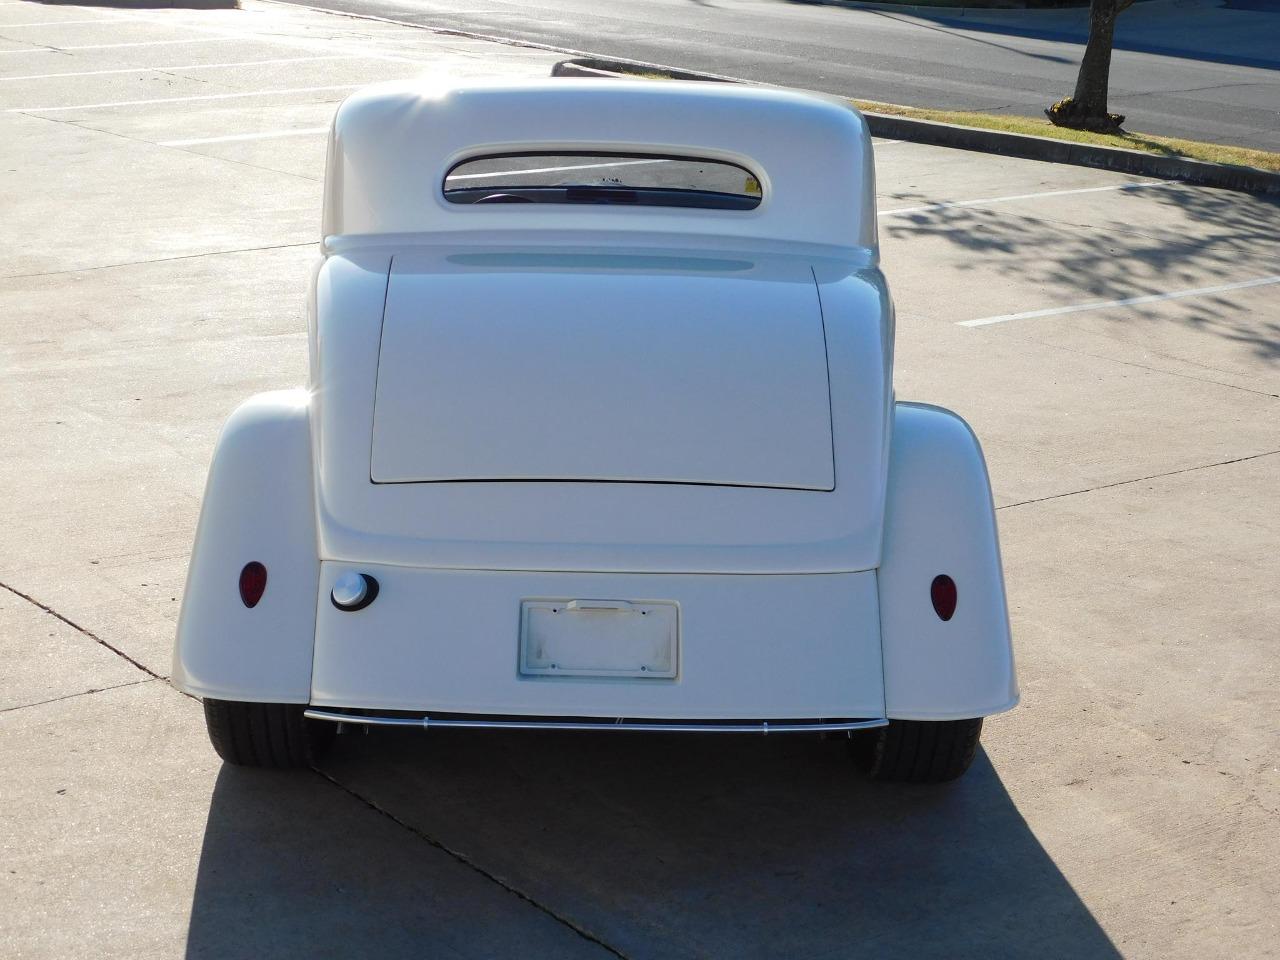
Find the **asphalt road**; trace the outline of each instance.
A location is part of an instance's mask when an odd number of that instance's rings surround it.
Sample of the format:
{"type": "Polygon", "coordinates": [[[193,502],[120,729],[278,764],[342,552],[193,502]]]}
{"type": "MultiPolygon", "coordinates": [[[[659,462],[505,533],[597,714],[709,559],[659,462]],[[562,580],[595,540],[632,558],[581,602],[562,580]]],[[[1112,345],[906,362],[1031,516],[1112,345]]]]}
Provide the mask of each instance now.
{"type": "MultiPolygon", "coordinates": [[[[949,12],[932,16],[780,0],[457,0],[318,0],[323,8],[390,18],[420,25],[497,36],[887,102],[952,109],[973,109],[1036,115],[1054,100],[1071,93],[1086,31],[1085,10],[949,12]]],[[[1279,0],[1152,0],[1123,14],[1113,66],[1113,110],[1127,114],[1131,130],[1280,151],[1280,53],[1273,39],[1280,35],[1279,0]]]]}

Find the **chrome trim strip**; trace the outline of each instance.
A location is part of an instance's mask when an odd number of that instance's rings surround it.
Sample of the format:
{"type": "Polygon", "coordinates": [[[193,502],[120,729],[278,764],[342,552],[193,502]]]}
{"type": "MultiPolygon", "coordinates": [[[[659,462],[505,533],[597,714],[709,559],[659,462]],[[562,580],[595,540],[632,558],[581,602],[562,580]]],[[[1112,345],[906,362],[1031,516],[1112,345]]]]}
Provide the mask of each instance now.
{"type": "Polygon", "coordinates": [[[595,721],[552,721],[533,718],[526,720],[494,720],[482,718],[446,719],[376,716],[344,713],[321,709],[308,708],[303,715],[310,719],[370,726],[411,727],[426,729],[441,727],[464,728],[547,730],[610,731],[717,733],[749,733],[842,732],[887,727],[889,720],[882,718],[849,721],[813,722],[762,721],[754,723],[702,723],[650,721],[630,722],[623,717],[611,722],[595,721]]]}

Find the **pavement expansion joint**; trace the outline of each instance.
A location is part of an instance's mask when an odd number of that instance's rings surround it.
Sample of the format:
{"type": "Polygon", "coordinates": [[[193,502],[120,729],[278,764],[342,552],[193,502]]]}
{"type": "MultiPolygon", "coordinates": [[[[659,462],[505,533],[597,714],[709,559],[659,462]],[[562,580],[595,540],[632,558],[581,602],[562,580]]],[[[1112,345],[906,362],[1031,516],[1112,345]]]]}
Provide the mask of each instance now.
{"type": "Polygon", "coordinates": [[[148,678],[110,685],[98,688],[90,688],[86,690],[34,702],[15,705],[10,707],[0,708],[0,715],[55,703],[128,687],[155,682],[164,678],[148,677],[148,678]]]}
{"type": "Polygon", "coordinates": [[[376,812],[461,864],[475,871],[488,880],[570,929],[584,939],[600,947],[621,960],[631,960],[628,956],[565,916],[543,903],[513,886],[508,882],[486,869],[464,854],[453,849],[418,829],[369,798],[359,793],[330,774],[312,765],[312,771],[365,806],[376,812]]]}
{"type": "Polygon", "coordinates": [[[154,679],[163,680],[167,678],[149,668],[142,663],[96,634],[31,596],[7,584],[0,582],[0,587],[30,603],[87,637],[93,640],[154,679]]]}
{"type": "MultiPolygon", "coordinates": [[[[194,150],[185,149],[182,145],[163,142],[158,142],[92,126],[78,121],[48,116],[44,114],[18,111],[21,115],[34,119],[62,124],[87,132],[105,135],[148,146],[159,146],[196,156],[204,159],[220,161],[314,182],[320,182],[321,178],[286,170],[264,166],[241,160],[209,154],[194,150]]],[[[180,257],[168,259],[183,259],[180,257]]]]}
{"type": "Polygon", "coordinates": [[[1127,485],[1224,466],[1247,462],[1280,454],[1280,450],[1271,451],[1205,464],[1114,482],[1017,502],[997,507],[997,511],[1085,494],[1127,485]]]}
{"type": "MultiPolygon", "coordinates": [[[[1181,378],[1195,382],[1209,384],[1254,395],[1274,399],[1280,399],[1280,394],[1224,381],[1205,376],[1197,376],[1184,372],[1082,350],[1044,340],[1028,335],[1018,335],[1001,331],[1007,339],[1065,352],[1076,356],[1085,357],[1103,362],[1145,370],[1155,374],[1181,378]]],[[[1202,368],[1218,373],[1226,374],[1229,372],[1203,363],[1202,368]]]]}
{"type": "Polygon", "coordinates": [[[206,257],[224,256],[252,252],[262,252],[316,246],[316,241],[306,241],[272,245],[216,250],[159,258],[75,267],[29,274],[1,275],[0,280],[31,279],[100,270],[123,268],[198,259],[206,257]]]}

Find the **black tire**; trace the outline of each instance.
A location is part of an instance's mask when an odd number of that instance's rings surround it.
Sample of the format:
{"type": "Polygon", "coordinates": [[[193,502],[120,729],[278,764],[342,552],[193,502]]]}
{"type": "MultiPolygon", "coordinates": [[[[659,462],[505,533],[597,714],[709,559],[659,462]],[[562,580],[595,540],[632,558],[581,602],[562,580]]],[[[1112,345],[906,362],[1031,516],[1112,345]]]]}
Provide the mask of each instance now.
{"type": "Polygon", "coordinates": [[[329,747],[336,732],[336,725],[328,722],[309,720],[303,716],[304,705],[254,703],[209,699],[203,701],[208,734],[214,749],[224,761],[241,766],[281,769],[305,767],[320,757],[329,747]]]}
{"type": "Polygon", "coordinates": [[[855,759],[872,780],[888,782],[939,783],[956,779],[968,769],[976,753],[983,724],[982,718],[951,721],[891,721],[887,727],[879,728],[854,745],[855,759]]]}

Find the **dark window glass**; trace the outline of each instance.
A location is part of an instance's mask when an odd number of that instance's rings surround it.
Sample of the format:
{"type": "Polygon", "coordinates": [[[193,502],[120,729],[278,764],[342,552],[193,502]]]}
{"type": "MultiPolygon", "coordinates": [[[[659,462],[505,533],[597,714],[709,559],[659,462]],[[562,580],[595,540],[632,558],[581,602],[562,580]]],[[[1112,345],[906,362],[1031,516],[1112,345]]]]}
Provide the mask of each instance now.
{"type": "Polygon", "coordinates": [[[442,190],[447,201],[460,204],[497,203],[603,204],[697,208],[723,210],[751,210],[761,202],[760,180],[746,168],[728,162],[686,157],[624,154],[572,153],[564,154],[526,153],[480,157],[460,162],[447,173],[442,190]]]}

